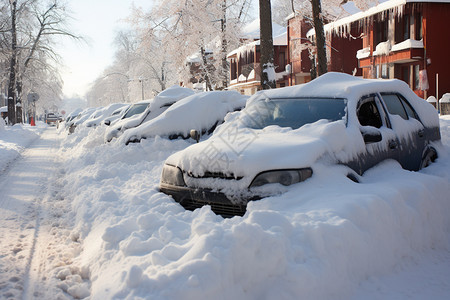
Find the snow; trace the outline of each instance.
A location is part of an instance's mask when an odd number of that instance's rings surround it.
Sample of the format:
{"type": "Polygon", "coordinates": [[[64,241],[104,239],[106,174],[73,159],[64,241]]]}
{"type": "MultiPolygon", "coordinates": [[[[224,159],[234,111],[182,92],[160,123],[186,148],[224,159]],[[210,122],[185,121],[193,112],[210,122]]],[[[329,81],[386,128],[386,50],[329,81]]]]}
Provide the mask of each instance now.
{"type": "MultiPolygon", "coordinates": [[[[1,298],[22,299],[220,299],[447,299],[450,292],[450,151],[450,116],[440,116],[443,150],[436,163],[419,172],[405,171],[394,161],[387,161],[366,172],[359,185],[347,179],[345,170],[340,167],[328,167],[305,182],[286,188],[285,193],[250,203],[246,216],[226,219],[216,215],[206,206],[193,212],[185,210],[168,196],[157,191],[163,162],[170,155],[191,145],[190,141],[168,139],[157,137],[126,146],[121,143],[103,144],[105,127],[81,128],[70,136],[63,130],[39,125],[35,128],[15,125],[0,131],[1,145],[9,149],[16,143],[22,152],[27,145],[35,141],[16,161],[2,157],[2,161],[10,171],[3,171],[0,204],[1,298]]],[[[349,86],[351,92],[361,88],[349,86]]],[[[237,118],[237,113],[227,118],[237,118]]]]}
{"type": "Polygon", "coordinates": [[[442,103],[450,103],[450,93],[447,93],[443,95],[439,102],[442,103]]]}
{"type": "Polygon", "coordinates": [[[427,98],[427,102],[432,103],[437,103],[437,101],[436,97],[432,96],[430,96],[427,98]]]}
{"type": "Polygon", "coordinates": [[[391,51],[398,51],[406,49],[417,48],[424,48],[423,40],[418,40],[408,39],[400,43],[396,44],[392,46],[391,51]]]}
{"type": "Polygon", "coordinates": [[[357,59],[361,59],[366,58],[370,56],[370,47],[368,47],[358,50],[356,55],[357,59]]]}
{"type": "Polygon", "coordinates": [[[388,55],[390,51],[391,47],[390,42],[388,41],[384,42],[382,42],[376,45],[375,51],[373,53],[374,56],[388,55]]]}

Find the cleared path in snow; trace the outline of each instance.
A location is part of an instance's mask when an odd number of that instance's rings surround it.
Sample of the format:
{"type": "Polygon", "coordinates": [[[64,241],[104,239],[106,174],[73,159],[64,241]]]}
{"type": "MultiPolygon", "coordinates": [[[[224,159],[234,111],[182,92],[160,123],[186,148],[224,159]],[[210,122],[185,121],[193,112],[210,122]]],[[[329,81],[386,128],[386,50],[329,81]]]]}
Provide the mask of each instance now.
{"type": "Polygon", "coordinates": [[[56,149],[59,145],[59,138],[54,128],[49,128],[23,152],[19,158],[13,162],[9,166],[0,176],[0,298],[23,299],[28,299],[33,295],[34,285],[43,279],[40,266],[45,262],[36,260],[36,249],[40,247],[38,242],[41,228],[41,216],[46,214],[41,205],[44,198],[48,196],[50,182],[48,178],[53,177],[58,166],[54,154],[56,149]]]}

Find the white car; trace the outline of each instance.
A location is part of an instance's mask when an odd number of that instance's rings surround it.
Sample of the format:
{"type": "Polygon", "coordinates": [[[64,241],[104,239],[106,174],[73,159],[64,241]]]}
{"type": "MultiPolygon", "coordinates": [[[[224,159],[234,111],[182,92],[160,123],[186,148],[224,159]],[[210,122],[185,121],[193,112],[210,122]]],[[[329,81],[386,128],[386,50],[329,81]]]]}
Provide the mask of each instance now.
{"type": "Polygon", "coordinates": [[[207,134],[211,134],[217,125],[221,124],[228,113],[233,111],[240,110],[244,107],[248,96],[244,96],[235,91],[213,91],[211,92],[203,92],[192,95],[181,100],[174,104],[159,116],[137,127],[126,131],[123,135],[122,140],[127,144],[131,142],[137,142],[143,139],[158,136],[167,137],[171,139],[182,138],[189,138],[192,130],[194,130],[199,134],[198,139],[202,135],[207,134]]]}
{"type": "Polygon", "coordinates": [[[124,131],[138,126],[158,116],[173,104],[178,101],[195,93],[192,89],[190,89],[178,86],[173,86],[160,93],[153,99],[139,102],[130,106],[121,119],[109,127],[105,134],[105,141],[109,142],[114,138],[119,137],[124,131]]]}
{"type": "Polygon", "coordinates": [[[328,73],[308,83],[298,86],[262,91],[250,98],[244,110],[220,126],[208,140],[191,146],[169,157],[166,161],[161,175],[160,190],[170,195],[185,208],[193,210],[204,205],[210,205],[213,211],[224,216],[244,215],[248,201],[283,192],[287,186],[303,182],[321,170],[326,170],[329,165],[341,165],[347,170],[348,178],[357,182],[365,171],[386,159],[397,160],[404,169],[417,170],[425,167],[437,158],[440,145],[440,134],[438,114],[434,107],[414,94],[407,84],[398,80],[371,80],[358,78],[342,73],[328,73]]]}

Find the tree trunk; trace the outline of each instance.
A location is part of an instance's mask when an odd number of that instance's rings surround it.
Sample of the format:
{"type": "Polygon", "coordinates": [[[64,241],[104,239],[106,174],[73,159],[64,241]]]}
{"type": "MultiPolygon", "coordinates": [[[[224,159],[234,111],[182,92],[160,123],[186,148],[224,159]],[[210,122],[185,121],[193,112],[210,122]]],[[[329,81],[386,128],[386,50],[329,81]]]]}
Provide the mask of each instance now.
{"type": "Polygon", "coordinates": [[[222,68],[220,73],[222,78],[222,87],[220,88],[225,89],[228,85],[228,74],[227,70],[228,70],[227,53],[227,49],[226,28],[226,24],[227,20],[226,17],[227,5],[226,0],[223,0],[222,5],[222,11],[223,15],[221,21],[221,28],[222,40],[221,44],[222,48],[221,47],[222,63],[222,68]]]}
{"type": "Polygon", "coordinates": [[[327,72],[327,61],[325,43],[325,38],[323,22],[321,8],[321,4],[320,0],[311,0],[312,5],[313,17],[315,32],[317,52],[317,75],[320,76],[327,72]]]}
{"type": "Polygon", "coordinates": [[[202,46],[201,49],[201,53],[203,65],[204,79],[205,77],[206,87],[207,91],[211,91],[213,90],[212,88],[210,79],[208,73],[208,64],[204,48],[202,46]]]}
{"type": "Polygon", "coordinates": [[[260,31],[260,48],[261,56],[260,60],[261,68],[261,85],[263,89],[275,88],[276,86],[275,78],[270,78],[273,77],[268,74],[274,74],[274,51],[273,46],[272,27],[271,8],[271,4],[270,0],[259,0],[260,31]]]}
{"type": "Polygon", "coordinates": [[[10,1],[11,9],[11,51],[10,66],[9,75],[8,98],[8,121],[10,125],[14,125],[16,122],[15,106],[16,102],[16,83],[17,51],[17,43],[16,20],[16,1],[10,1]]]}

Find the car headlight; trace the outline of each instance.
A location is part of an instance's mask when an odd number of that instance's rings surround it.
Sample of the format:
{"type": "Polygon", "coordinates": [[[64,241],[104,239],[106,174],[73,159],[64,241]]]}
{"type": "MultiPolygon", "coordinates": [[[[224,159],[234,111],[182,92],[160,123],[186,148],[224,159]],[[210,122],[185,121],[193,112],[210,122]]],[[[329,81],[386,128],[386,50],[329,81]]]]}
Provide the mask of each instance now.
{"type": "Polygon", "coordinates": [[[312,176],[312,168],[304,168],[302,169],[279,170],[260,172],[254,179],[250,185],[250,187],[258,187],[266,184],[275,183],[279,183],[283,185],[288,186],[305,180],[312,176]]]}
{"type": "Polygon", "coordinates": [[[162,174],[161,177],[161,182],[164,183],[177,186],[185,186],[185,184],[182,172],[180,168],[171,165],[165,164],[163,168],[162,174]]]}

